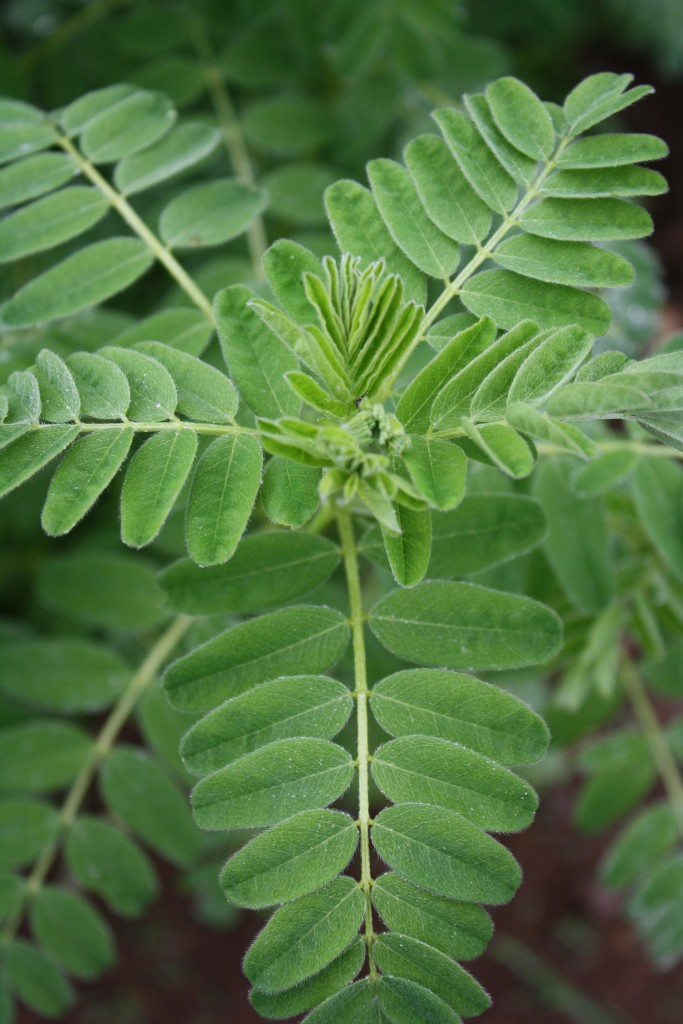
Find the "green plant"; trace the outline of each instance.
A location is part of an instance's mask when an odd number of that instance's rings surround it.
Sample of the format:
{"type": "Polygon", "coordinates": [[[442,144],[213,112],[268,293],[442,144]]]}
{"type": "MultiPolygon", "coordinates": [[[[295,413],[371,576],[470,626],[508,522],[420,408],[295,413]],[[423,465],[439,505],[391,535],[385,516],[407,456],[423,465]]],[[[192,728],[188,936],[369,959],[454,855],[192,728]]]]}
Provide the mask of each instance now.
{"type": "MultiPolygon", "coordinates": [[[[609,328],[610,309],[595,291],[632,283],[629,261],[599,244],[648,235],[652,220],[631,198],[663,192],[662,175],[638,165],[667,153],[652,135],[584,134],[650,92],[626,75],[601,74],[581,82],[559,108],[509,76],[433,115],[440,132],[411,140],[401,163],[380,158],[367,165],[370,190],[349,179],[330,184],[324,199],[341,257],[319,256],[295,241],[280,239],[263,255],[264,280],[230,285],[209,298],[176,253],[247,236],[253,258],[268,196],[249,181],[203,181],[162,202],[157,231],[128,198],[189,168],[217,146],[217,133],[203,124],[175,126],[172,105],[163,95],[121,84],[88,94],[51,116],[15,100],[0,105],[0,198],[18,209],[0,223],[0,255],[8,262],[70,242],[97,225],[99,237],[22,284],[1,310],[4,324],[36,348],[35,364],[11,374],[0,396],[0,492],[10,492],[64,453],[49,485],[41,522],[49,536],[67,535],[87,514],[132,453],[121,491],[121,537],[134,549],[161,543],[165,521],[181,512],[188,555],[159,575],[168,612],[177,615],[120,696],[59,818],[9,805],[18,824],[19,868],[49,841],[27,884],[15,874],[5,876],[4,1015],[9,1020],[9,992],[43,1012],[57,1015],[70,998],[62,978],[42,952],[14,936],[30,903],[34,936],[68,971],[97,973],[108,957],[82,966],[72,944],[102,927],[92,908],[64,890],[40,888],[73,821],[100,760],[105,801],[141,837],[156,792],[143,778],[140,801],[122,801],[139,755],[110,749],[129,710],[194,617],[206,617],[205,638],[166,669],[163,686],[174,711],[195,717],[180,746],[185,768],[197,779],[191,801],[198,826],[211,831],[262,830],[226,861],[219,882],[229,901],[248,908],[277,908],[244,960],[256,1010],[275,1019],[311,1010],[308,1020],[456,1021],[485,1011],[489,997],[456,961],[472,959],[486,946],[492,927],[480,905],[509,901],[520,882],[519,867],[491,834],[521,830],[532,821],[537,799],[529,784],[508,769],[540,759],[549,739],[542,719],[506,690],[474,677],[553,662],[575,707],[606,682],[587,687],[568,661],[583,644],[582,664],[600,674],[617,647],[608,541],[597,493],[635,471],[665,488],[666,499],[643,525],[656,546],[662,609],[675,606],[679,550],[656,516],[679,517],[683,358],[677,346],[639,363],[614,350],[591,357],[593,342],[609,328]],[[90,350],[60,355],[48,345],[54,322],[105,302],[149,272],[168,277],[194,307],[151,310],[113,337],[97,319],[90,350]],[[542,544],[561,591],[529,572],[527,555],[542,544]],[[229,377],[216,366],[215,330],[229,377]],[[563,654],[561,613],[573,631],[563,654]],[[59,190],[77,170],[86,184],[59,190]],[[325,676],[340,661],[340,680],[325,676]]],[[[52,576],[52,605],[87,618],[89,601],[79,596],[79,569],[52,576]]],[[[646,619],[648,585],[639,560],[628,596],[646,619]]],[[[20,668],[0,667],[0,693],[24,699],[20,668]]],[[[29,664],[39,644],[7,644],[15,665],[29,664]]],[[[87,859],[76,880],[88,888],[87,859]]]]}

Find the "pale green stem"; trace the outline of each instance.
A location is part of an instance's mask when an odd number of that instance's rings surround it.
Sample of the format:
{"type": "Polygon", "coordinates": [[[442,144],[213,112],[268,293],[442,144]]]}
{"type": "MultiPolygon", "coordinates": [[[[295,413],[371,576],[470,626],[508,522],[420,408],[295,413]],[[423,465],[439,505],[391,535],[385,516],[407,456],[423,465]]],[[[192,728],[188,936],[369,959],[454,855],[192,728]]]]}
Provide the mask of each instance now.
{"type": "Polygon", "coordinates": [[[669,801],[674,812],[681,837],[683,837],[683,777],[665,733],[660,724],[638,670],[630,658],[624,657],[622,664],[622,679],[634,713],[647,742],[669,801]]]}
{"type": "Polygon", "coordinates": [[[57,141],[63,150],[70,155],[85,177],[89,179],[140,239],[145,243],[152,254],[164,267],[171,276],[206,317],[215,327],[211,301],[187,273],[170,251],[150,229],[122,195],[116,191],[94,166],[91,162],[86,159],[68,137],[57,132],[57,141]]]}
{"type": "MultiPolygon", "coordinates": [[[[192,25],[192,37],[199,58],[202,71],[227,151],[237,178],[252,186],[256,184],[255,175],[240,123],[238,119],[229,93],[225,84],[224,75],[218,63],[204,22],[196,18],[192,25]]],[[[254,275],[259,279],[264,279],[262,260],[268,244],[263,220],[260,215],[251,224],[247,233],[247,238],[254,275]]]]}
{"type": "Polygon", "coordinates": [[[360,835],[361,869],[360,885],[365,897],[365,938],[367,942],[370,977],[376,977],[376,971],[372,954],[372,944],[374,936],[371,891],[373,885],[370,854],[370,835],[369,780],[368,691],[364,630],[364,615],[357,552],[351,516],[346,508],[338,508],[337,520],[345,567],[348,589],[354,660],[355,695],[357,710],[357,758],[359,801],[358,824],[360,835]]]}
{"type": "Polygon", "coordinates": [[[8,920],[0,935],[0,949],[9,945],[21,924],[28,902],[42,887],[61,849],[65,837],[77,818],[80,808],[100,766],[109,755],[122,728],[142,695],[155,678],[187,630],[192,621],[191,617],[181,616],[175,619],[150,650],[107,717],[90,751],[89,755],[66,795],[59,814],[60,832],[43,851],[25,882],[22,903],[8,920]]]}

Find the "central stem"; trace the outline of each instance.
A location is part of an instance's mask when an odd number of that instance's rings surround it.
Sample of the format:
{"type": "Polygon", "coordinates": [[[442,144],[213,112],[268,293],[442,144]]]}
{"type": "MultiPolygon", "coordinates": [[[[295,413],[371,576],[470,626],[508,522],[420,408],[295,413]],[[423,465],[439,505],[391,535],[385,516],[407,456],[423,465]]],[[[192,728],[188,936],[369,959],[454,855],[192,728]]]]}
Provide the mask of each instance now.
{"type": "Polygon", "coordinates": [[[359,800],[358,823],[360,834],[361,868],[360,886],[365,895],[365,936],[367,945],[370,976],[377,974],[372,955],[372,943],[374,935],[372,910],[371,889],[373,885],[370,854],[369,762],[368,713],[368,691],[364,630],[364,615],[356,546],[351,516],[347,509],[339,508],[337,512],[338,527],[344,560],[348,589],[354,660],[355,695],[357,707],[357,755],[359,800]]]}

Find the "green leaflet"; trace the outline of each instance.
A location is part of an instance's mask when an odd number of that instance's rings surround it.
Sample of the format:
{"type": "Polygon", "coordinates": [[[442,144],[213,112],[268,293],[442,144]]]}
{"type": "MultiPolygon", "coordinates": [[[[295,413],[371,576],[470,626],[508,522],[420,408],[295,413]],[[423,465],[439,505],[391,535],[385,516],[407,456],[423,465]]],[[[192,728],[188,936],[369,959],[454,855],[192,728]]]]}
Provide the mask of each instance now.
{"type": "Polygon", "coordinates": [[[560,171],[550,176],[544,184],[542,191],[545,195],[559,197],[591,198],[598,197],[620,197],[624,198],[641,196],[658,195],[667,191],[667,180],[656,171],[635,166],[560,171]]]}
{"type": "Polygon", "coordinates": [[[302,605],[278,610],[230,629],[174,663],[165,673],[164,683],[167,694],[172,705],[184,711],[208,709],[266,679],[293,672],[322,672],[330,668],[342,654],[348,642],[350,631],[345,617],[332,608],[302,605]]]}
{"type": "Polygon", "coordinates": [[[263,265],[266,276],[278,302],[286,314],[292,317],[298,323],[307,324],[314,320],[314,311],[305,295],[303,284],[303,277],[305,273],[322,276],[322,268],[319,259],[301,245],[286,239],[280,239],[270,246],[263,258],[263,265]]]}
{"type": "Polygon", "coordinates": [[[24,102],[4,98],[0,102],[0,164],[46,148],[53,144],[55,140],[54,128],[44,122],[44,115],[40,110],[24,102]]]}
{"type": "Polygon", "coordinates": [[[94,432],[78,440],[70,449],[53,476],[41,517],[42,528],[51,536],[59,536],[69,532],[89,510],[114,477],[127,457],[134,435],[131,427],[117,429],[110,429],[94,432]]]}
{"type": "Polygon", "coordinates": [[[213,423],[231,423],[238,409],[238,395],[231,381],[218,370],[194,356],[161,343],[144,341],[136,344],[136,349],[157,360],[169,371],[176,385],[178,400],[177,413],[191,420],[213,423]]]}
{"type": "Polygon", "coordinates": [[[100,355],[86,352],[78,352],[67,357],[66,365],[73,377],[80,398],[80,411],[83,418],[107,421],[124,419],[131,400],[131,391],[125,374],[116,364],[100,355]]]}
{"type": "Polygon", "coordinates": [[[124,543],[132,547],[140,548],[150,543],[158,534],[171,511],[191,471],[197,450],[198,438],[193,431],[186,429],[155,434],[137,450],[128,467],[121,494],[121,536],[124,543]]]}
{"type": "Polygon", "coordinates": [[[471,670],[512,668],[544,662],[558,652],[561,644],[561,624],[554,612],[532,599],[496,591],[468,583],[424,582],[409,591],[395,591],[380,600],[370,612],[369,620],[372,631],[389,651],[410,661],[471,670]]]}
{"type": "Polygon", "coordinates": [[[37,941],[70,973],[81,980],[93,980],[112,964],[115,957],[112,933],[101,916],[82,898],[67,889],[55,886],[45,886],[36,895],[31,907],[30,918],[31,929],[37,941]]]}
{"type": "Polygon", "coordinates": [[[0,169],[0,209],[20,204],[51,191],[68,182],[75,175],[75,167],[70,157],[64,154],[50,152],[31,156],[0,169]]]}
{"type": "Polygon", "coordinates": [[[394,242],[381,217],[371,193],[355,181],[341,180],[326,190],[325,199],[327,214],[341,251],[361,257],[363,267],[379,259],[383,258],[390,273],[399,275],[404,284],[406,298],[420,305],[425,302],[426,288],[423,275],[394,242]]]}
{"type": "Polygon", "coordinates": [[[349,864],[358,844],[358,829],[350,817],[337,811],[323,810],[312,810],[298,814],[254,838],[228,860],[221,872],[219,881],[226,898],[239,905],[254,908],[260,908],[291,901],[316,890],[333,880],[349,864]]]}
{"type": "Polygon", "coordinates": [[[463,174],[444,141],[435,135],[423,135],[412,141],[405,150],[405,161],[416,186],[420,198],[430,218],[445,234],[456,241],[475,245],[486,236],[491,224],[491,213],[487,205],[474,190],[463,174]]]}
{"type": "Polygon", "coordinates": [[[290,738],[275,741],[242,757],[199,781],[192,792],[192,806],[196,822],[201,828],[213,830],[259,827],[279,822],[301,811],[323,807],[338,799],[351,783],[354,773],[351,757],[345,749],[329,741],[317,738],[290,738]]]}
{"type": "Polygon", "coordinates": [[[672,462],[650,458],[641,461],[631,477],[632,492],[640,520],[651,542],[664,559],[667,566],[678,578],[683,579],[683,485],[679,467],[672,462]]]}
{"type": "Polygon", "coordinates": [[[325,538],[306,534],[275,532],[250,535],[242,540],[230,561],[222,566],[202,570],[187,559],[176,563],[163,571],[160,578],[171,610],[188,614],[249,613],[277,606],[302,595],[324,582],[339,564],[340,554],[338,546],[325,538]]]}
{"type": "Polygon", "coordinates": [[[69,869],[82,887],[102,898],[110,909],[116,913],[128,917],[135,916],[143,911],[157,893],[157,883],[155,873],[148,860],[139,848],[117,828],[101,818],[79,815],[70,829],[66,839],[65,854],[69,869]]]}
{"type": "Polygon", "coordinates": [[[427,803],[453,810],[481,828],[498,832],[515,832],[525,828],[532,822],[538,803],[537,797],[529,785],[510,772],[503,770],[495,762],[445,739],[418,735],[401,737],[379,746],[373,755],[372,775],[380,790],[394,803],[427,803]]]}
{"type": "Polygon", "coordinates": [[[566,458],[556,457],[540,464],[533,478],[532,487],[535,497],[540,500],[546,512],[549,528],[543,550],[567,595],[577,607],[585,611],[596,611],[607,607],[614,595],[614,573],[607,531],[605,503],[598,499],[580,499],[574,492],[571,485],[573,463],[566,458]]]}
{"type": "Polygon", "coordinates": [[[607,854],[601,865],[600,872],[603,882],[611,888],[624,889],[635,884],[674,851],[678,836],[678,830],[674,808],[669,803],[657,803],[640,812],[633,818],[608,849],[607,854]]]}
{"type": "Polygon", "coordinates": [[[116,336],[113,341],[116,346],[128,348],[151,337],[168,346],[194,356],[200,355],[206,347],[212,333],[212,327],[205,315],[200,310],[180,307],[167,309],[139,321],[116,336]]]}
{"type": "Polygon", "coordinates": [[[56,425],[43,428],[22,434],[5,447],[0,462],[0,496],[3,496],[23,483],[46,465],[66,448],[78,435],[78,427],[56,425]]]}
{"type": "Polygon", "coordinates": [[[341,730],[351,714],[353,703],[347,687],[337,681],[323,676],[290,676],[266,682],[226,702],[196,723],[182,739],[181,753],[185,767],[193,774],[206,775],[276,740],[303,736],[331,739],[341,730]]]}
{"type": "Polygon", "coordinates": [[[524,83],[513,77],[505,77],[498,80],[486,88],[486,96],[497,126],[511,144],[535,160],[543,160],[551,156],[555,143],[555,133],[551,118],[542,103],[524,83]]]}
{"type": "Polygon", "coordinates": [[[454,509],[464,498],[467,467],[467,461],[461,450],[447,440],[423,438],[412,436],[411,446],[405,454],[404,459],[414,484],[419,492],[432,507],[441,510],[454,509]]]}
{"type": "Polygon", "coordinates": [[[386,552],[393,575],[402,586],[412,587],[424,577],[429,563],[431,547],[431,519],[429,511],[414,510],[396,503],[395,509],[396,517],[401,533],[394,535],[384,528],[382,532],[386,552]]]}
{"type": "Polygon", "coordinates": [[[107,202],[94,187],[73,186],[36,201],[5,217],[0,224],[0,263],[8,263],[34,253],[50,249],[86,231],[100,220],[108,210],[107,202]]]}
{"type": "Polygon", "coordinates": [[[244,286],[234,285],[219,292],[214,301],[214,312],[223,355],[243,399],[257,415],[268,417],[296,415],[301,403],[286,382],[286,372],[298,369],[298,360],[279,338],[274,335],[248,305],[249,300],[255,296],[244,286]]]}
{"type": "Polygon", "coordinates": [[[496,341],[496,326],[490,318],[484,317],[481,321],[451,337],[438,354],[421,370],[404,391],[397,405],[397,416],[407,431],[411,433],[426,431],[429,426],[431,407],[436,397],[447,384],[451,378],[456,376],[496,341]]]}
{"type": "Polygon", "coordinates": [[[89,92],[79,98],[68,105],[60,112],[58,120],[64,131],[69,135],[75,135],[81,133],[95,119],[101,114],[136,92],[136,88],[128,84],[117,84],[89,92]]]}
{"type": "Polygon", "coordinates": [[[296,529],[304,525],[315,514],[319,501],[318,486],[321,477],[319,469],[303,465],[278,456],[272,456],[268,461],[265,468],[261,490],[261,497],[266,515],[271,522],[296,529]]]}
{"type": "Polygon", "coordinates": [[[91,115],[86,124],[77,130],[82,132],[80,143],[84,154],[94,163],[111,163],[148,147],[166,134],[172,128],[176,115],[169,100],[160,93],[137,90],[108,106],[95,116],[91,115]]]}
{"type": "Polygon", "coordinates": [[[419,940],[395,933],[387,933],[378,935],[373,945],[373,955],[383,974],[416,982],[441,999],[457,1013],[468,1016],[482,1014],[491,1004],[490,998],[472,976],[442,953],[419,940]]]}
{"type": "Polygon", "coordinates": [[[497,423],[486,423],[476,427],[471,421],[463,420],[463,426],[467,434],[488,460],[513,479],[522,479],[530,474],[534,466],[535,454],[530,445],[514,430],[505,424],[497,423]]]}
{"type": "Polygon", "coordinates": [[[63,1015],[73,1004],[75,997],[71,987],[49,956],[24,939],[17,939],[12,942],[7,953],[6,968],[10,989],[21,1002],[41,1015],[55,1018],[63,1015]]]}
{"type": "Polygon", "coordinates": [[[614,167],[664,158],[668,153],[668,147],[662,139],[652,135],[630,133],[628,134],[603,134],[590,136],[573,142],[558,158],[558,166],[562,168],[579,168],[614,167]]]}
{"type": "Polygon", "coordinates": [[[44,849],[58,834],[60,825],[57,811],[49,804],[36,800],[14,798],[0,800],[0,866],[2,870],[21,868],[31,865],[44,849]]]}
{"type": "Polygon", "coordinates": [[[192,479],[187,509],[186,532],[188,553],[197,564],[203,566],[214,566],[226,561],[233,555],[250,517],[260,484],[263,460],[261,447],[257,439],[247,435],[230,435],[215,440],[199,460],[192,479]]]}
{"type": "Polygon", "coordinates": [[[181,866],[189,864],[197,854],[201,838],[193,825],[185,797],[154,760],[141,749],[119,745],[109,756],[101,768],[100,785],[102,797],[107,807],[156,852],[176,865],[181,866]]]}
{"type": "Polygon", "coordinates": [[[569,327],[555,331],[541,341],[525,359],[515,374],[507,394],[507,403],[512,404],[519,402],[532,405],[542,402],[557,388],[574,375],[585,358],[590,354],[592,347],[592,338],[579,328],[569,327]]]}
{"type": "Polygon", "coordinates": [[[683,946],[680,893],[683,876],[683,858],[679,855],[670,858],[659,866],[636,893],[629,903],[628,908],[629,915],[643,935],[650,954],[662,969],[670,968],[679,960],[683,946]]]}
{"type": "Polygon", "coordinates": [[[134,238],[120,237],[94,243],[72,254],[25,285],[2,307],[2,320],[8,327],[26,327],[69,316],[102,302],[126,288],[145,273],[152,264],[153,257],[144,243],[134,238]]]}
{"type": "Polygon", "coordinates": [[[521,882],[521,872],[512,855],[500,844],[452,811],[417,803],[385,808],[377,815],[372,831],[372,840],[379,856],[406,881],[446,898],[497,905],[509,902],[521,882]]]}
{"type": "Polygon", "coordinates": [[[518,234],[503,241],[496,247],[493,258],[499,266],[530,278],[551,283],[579,287],[613,287],[630,285],[634,278],[633,267],[622,257],[609,251],[584,242],[559,240],[524,234],[518,234]]]}
{"type": "Polygon", "coordinates": [[[88,736],[79,728],[66,723],[34,720],[16,726],[4,728],[0,753],[0,790],[12,793],[41,793],[62,789],[70,783],[83,766],[91,751],[91,746],[88,736]]]}
{"type": "Polygon", "coordinates": [[[7,386],[8,412],[9,419],[34,424],[38,422],[41,411],[41,401],[38,381],[30,371],[16,371],[9,375],[7,386]]]}
{"type": "Polygon", "coordinates": [[[588,76],[569,93],[564,105],[564,112],[571,128],[570,135],[577,135],[635,102],[652,91],[650,86],[637,87],[626,91],[633,78],[630,74],[618,75],[608,72],[588,76]]]}
{"type": "MultiPolygon", "coordinates": [[[[546,409],[551,416],[563,418],[592,419],[608,419],[629,413],[634,414],[639,411],[645,414],[652,403],[646,392],[638,387],[638,378],[633,376],[633,386],[629,383],[613,383],[610,378],[600,379],[594,382],[580,381],[566,385],[550,397],[546,409]]],[[[621,381],[625,381],[622,374],[621,381]]]]}
{"type": "Polygon", "coordinates": [[[259,935],[246,956],[243,971],[255,987],[265,992],[278,992],[296,985],[324,968],[350,945],[360,925],[364,906],[363,896],[356,882],[349,878],[337,878],[324,888],[278,910],[259,935]]]}
{"type": "Polygon", "coordinates": [[[122,659],[111,651],[86,640],[62,638],[29,640],[16,640],[4,650],[0,666],[0,694],[37,710],[60,714],[96,713],[109,707],[119,695],[127,680],[128,670],[122,659]],[[25,668],[31,664],[31,673],[25,668]]]}
{"type": "Polygon", "coordinates": [[[466,115],[452,108],[442,108],[432,114],[468,182],[486,204],[497,213],[505,213],[513,206],[517,195],[517,187],[514,180],[498,161],[466,115]]]}
{"type": "Polygon", "coordinates": [[[88,552],[61,555],[44,561],[37,580],[37,591],[42,601],[53,610],[92,628],[130,633],[137,633],[152,629],[165,619],[165,614],[162,608],[163,593],[157,583],[153,565],[125,553],[88,552]]]}
{"type": "Polygon", "coordinates": [[[80,411],[80,399],[74,378],[69,368],[61,358],[47,349],[42,349],[36,358],[36,367],[34,373],[39,385],[41,402],[41,418],[45,421],[53,423],[67,422],[78,418],[80,411]]]}
{"type": "Polygon", "coordinates": [[[337,174],[332,167],[314,162],[303,161],[286,163],[270,170],[262,177],[262,184],[269,196],[268,208],[270,213],[290,223],[309,227],[326,225],[323,197],[324,190],[336,180],[337,174]]]}
{"type": "Polygon", "coordinates": [[[365,947],[362,941],[355,941],[348,949],[319,973],[291,988],[277,993],[267,993],[255,988],[250,994],[250,1002],[257,1012],[270,1019],[284,1019],[312,1008],[345,988],[358,974],[365,959],[365,947]]]}
{"type": "Polygon", "coordinates": [[[461,297],[465,307],[477,316],[490,315],[503,328],[512,328],[525,319],[531,319],[543,328],[550,328],[577,325],[595,337],[600,336],[606,332],[611,320],[611,313],[605,302],[597,296],[565,285],[553,284],[525,277],[509,270],[486,270],[473,276],[462,290],[461,297]]]}
{"type": "Polygon", "coordinates": [[[114,182],[118,190],[127,195],[139,193],[183,172],[201,161],[216,149],[220,141],[220,133],[217,128],[197,122],[191,122],[180,125],[154,145],[146,147],[142,152],[124,157],[117,165],[114,172],[114,182]]]}
{"type": "Polygon", "coordinates": [[[389,929],[428,943],[448,956],[457,959],[471,959],[481,954],[489,943],[493,930],[490,918],[482,908],[476,905],[453,902],[411,885],[392,872],[381,875],[376,881],[372,891],[373,904],[389,929]]]}
{"type": "Polygon", "coordinates": [[[609,493],[617,485],[630,475],[639,462],[638,453],[625,449],[605,453],[592,460],[580,468],[573,478],[572,486],[576,494],[583,498],[609,493]]]}
{"type": "Polygon", "coordinates": [[[408,980],[387,976],[371,982],[367,977],[342,990],[335,996],[328,999],[306,1018],[306,1024],[355,1024],[358,1020],[368,1024],[413,1024],[417,1020],[427,1021],[431,1024],[461,1024],[460,1019],[443,1001],[422,986],[408,980]]]}
{"type": "Polygon", "coordinates": [[[645,736],[629,728],[613,734],[592,744],[582,752],[581,767],[591,775],[581,790],[573,814],[576,824],[585,831],[594,832],[610,826],[644,799],[652,787],[656,777],[656,768],[651,756],[645,736]]]}
{"type": "Polygon", "coordinates": [[[129,419],[140,422],[155,422],[171,419],[176,408],[178,397],[174,381],[168,370],[157,360],[131,349],[109,346],[100,350],[100,355],[117,365],[125,375],[130,391],[129,403],[127,413],[129,419]]]}
{"type": "Polygon", "coordinates": [[[526,155],[519,149],[511,144],[497,125],[492,112],[491,105],[484,94],[467,95],[463,97],[466,110],[489,149],[512,178],[528,187],[537,176],[538,170],[537,161],[526,155]]]}
{"type": "Polygon", "coordinates": [[[7,871],[2,871],[0,874],[0,921],[5,921],[8,916],[13,915],[21,905],[23,900],[23,886],[20,877],[7,871]]]}
{"type": "Polygon", "coordinates": [[[651,217],[642,207],[618,198],[547,198],[534,205],[521,215],[519,222],[523,228],[533,234],[552,239],[582,241],[604,241],[642,237],[651,234],[653,227],[651,217]]]}
{"type": "Polygon", "coordinates": [[[224,180],[196,186],[174,199],[162,212],[159,224],[159,233],[164,242],[172,249],[187,249],[219,245],[243,234],[264,209],[267,199],[263,191],[235,180],[224,180]]]}
{"type": "Polygon", "coordinates": [[[420,197],[408,171],[395,161],[380,159],[370,162],[366,167],[374,198],[380,213],[394,241],[410,260],[427,275],[443,280],[449,278],[455,271],[459,258],[458,246],[431,221],[422,205],[420,197]]]}
{"type": "Polygon", "coordinates": [[[547,533],[547,522],[542,506],[535,500],[521,495],[492,494],[466,496],[456,510],[432,517],[433,535],[429,573],[431,578],[456,578],[473,574],[527,552],[539,544],[547,533]]]}
{"type": "Polygon", "coordinates": [[[435,669],[408,669],[388,677],[373,687],[370,699],[373,714],[383,729],[393,736],[411,736],[415,734],[439,737],[461,745],[505,765],[532,763],[544,756],[549,740],[548,730],[542,719],[525,704],[504,691],[468,675],[435,669]]]}
{"type": "Polygon", "coordinates": [[[251,103],[245,111],[242,122],[248,141],[257,147],[282,156],[294,156],[318,147],[328,139],[330,132],[329,114],[319,102],[304,97],[276,96],[251,103]]]}

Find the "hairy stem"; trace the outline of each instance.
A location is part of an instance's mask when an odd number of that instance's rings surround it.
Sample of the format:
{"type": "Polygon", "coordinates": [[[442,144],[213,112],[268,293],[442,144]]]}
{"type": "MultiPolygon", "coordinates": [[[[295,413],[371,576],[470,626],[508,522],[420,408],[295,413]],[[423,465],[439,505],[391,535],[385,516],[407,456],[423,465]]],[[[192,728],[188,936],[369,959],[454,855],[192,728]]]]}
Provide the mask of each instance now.
{"type": "Polygon", "coordinates": [[[375,977],[376,971],[372,954],[372,942],[374,937],[371,890],[373,884],[370,855],[369,765],[368,710],[368,693],[364,629],[364,615],[356,545],[351,516],[347,509],[339,508],[337,512],[337,520],[345,567],[349,600],[354,660],[355,695],[357,708],[357,754],[359,801],[358,824],[360,833],[361,869],[360,885],[365,897],[365,938],[367,945],[370,976],[375,977]]]}
{"type": "MultiPolygon", "coordinates": [[[[229,93],[225,84],[224,75],[216,59],[205,22],[196,18],[192,24],[192,37],[199,59],[202,71],[228,154],[237,178],[249,185],[255,185],[255,175],[242,130],[229,93]]],[[[262,262],[267,246],[267,239],[263,219],[259,215],[248,228],[247,239],[253,271],[258,280],[264,278],[262,262]]]]}
{"type": "Polygon", "coordinates": [[[658,770],[660,778],[675,815],[679,831],[683,838],[683,778],[665,733],[660,724],[638,670],[630,658],[624,657],[622,664],[622,679],[634,713],[643,732],[658,770]]]}
{"type": "Polygon", "coordinates": [[[90,161],[88,161],[68,137],[61,134],[55,129],[58,143],[65,152],[70,155],[83,174],[96,187],[134,232],[147,246],[150,251],[214,327],[214,321],[211,301],[192,279],[170,251],[149,228],[128,202],[103,176],[90,161]]]}
{"type": "Polygon", "coordinates": [[[77,817],[85,797],[101,764],[105,761],[111,751],[122,728],[142,695],[155,678],[187,630],[192,621],[191,617],[181,616],[174,620],[167,630],[161,635],[131,678],[126,688],[110,712],[96,738],[89,755],[66,795],[59,814],[59,833],[42,852],[25,883],[22,902],[13,915],[8,919],[0,936],[0,949],[10,944],[21,924],[29,901],[40,891],[58,856],[65,838],[77,817]]]}

